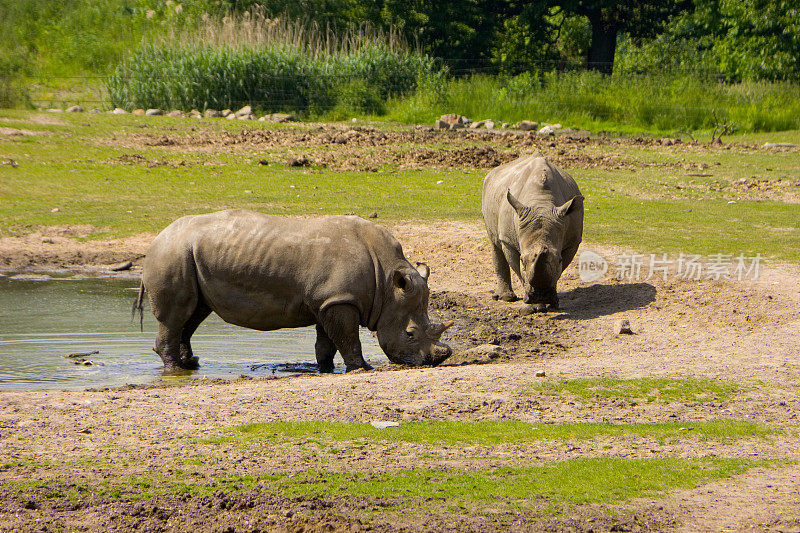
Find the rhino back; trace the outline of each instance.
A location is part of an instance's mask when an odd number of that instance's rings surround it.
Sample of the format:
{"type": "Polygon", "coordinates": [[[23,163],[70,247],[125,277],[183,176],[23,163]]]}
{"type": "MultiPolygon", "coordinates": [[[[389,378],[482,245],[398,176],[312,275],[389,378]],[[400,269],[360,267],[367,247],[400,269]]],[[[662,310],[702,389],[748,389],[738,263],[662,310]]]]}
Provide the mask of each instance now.
{"type": "Polygon", "coordinates": [[[314,324],[318,310],[334,303],[350,303],[358,308],[365,324],[368,320],[380,289],[375,263],[390,262],[397,258],[399,246],[387,231],[356,217],[325,217],[309,219],[284,218],[242,210],[230,210],[181,219],[165,230],[176,262],[186,262],[179,257],[188,251],[195,269],[196,282],[203,297],[210,307],[226,321],[247,327],[266,330],[314,324]]]}
{"type": "MultiPolygon", "coordinates": [[[[493,241],[511,240],[513,245],[516,241],[516,228],[518,223],[513,209],[505,197],[508,190],[519,200],[526,205],[535,207],[558,206],[580,193],[578,186],[570,175],[545,159],[540,153],[536,152],[497,167],[488,173],[484,181],[482,200],[482,212],[490,237],[493,241]],[[548,185],[543,185],[545,179],[548,185]]],[[[578,217],[570,216],[571,226],[578,222],[578,217]]],[[[582,228],[582,208],[580,218],[582,228]]]]}

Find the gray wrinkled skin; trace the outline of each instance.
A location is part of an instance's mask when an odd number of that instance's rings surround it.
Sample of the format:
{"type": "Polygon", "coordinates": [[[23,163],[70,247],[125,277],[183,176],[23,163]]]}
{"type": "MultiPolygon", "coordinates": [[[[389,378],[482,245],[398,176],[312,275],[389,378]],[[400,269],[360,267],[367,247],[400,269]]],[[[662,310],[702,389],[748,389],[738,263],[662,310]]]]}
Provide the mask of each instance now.
{"type": "Polygon", "coordinates": [[[401,246],[386,229],[353,216],[334,216],[304,219],[273,216],[242,210],[232,210],[189,216],[174,221],[155,238],[146,254],[142,281],[159,327],[154,349],[163,360],[165,371],[196,368],[198,359],[192,353],[190,338],[198,326],[212,311],[231,324],[263,331],[317,325],[316,355],[320,372],[332,372],[337,349],[342,355],[348,371],[368,367],[362,356],[358,330],[360,324],[376,332],[380,345],[392,362],[415,366],[440,364],[452,351],[438,339],[449,324],[431,324],[427,312],[429,292],[427,284],[429,269],[424,264],[417,269],[405,259],[401,246]]]}
{"type": "Polygon", "coordinates": [[[539,152],[494,168],[485,178],[482,199],[482,211],[489,239],[493,247],[493,261],[498,283],[494,298],[512,302],[518,299],[511,287],[510,268],[518,276],[525,290],[524,303],[532,304],[535,311],[544,311],[547,306],[558,308],[556,284],[563,270],[570,264],[581,242],[583,225],[583,197],[573,179],[565,172],[549,162],[539,152]]]}

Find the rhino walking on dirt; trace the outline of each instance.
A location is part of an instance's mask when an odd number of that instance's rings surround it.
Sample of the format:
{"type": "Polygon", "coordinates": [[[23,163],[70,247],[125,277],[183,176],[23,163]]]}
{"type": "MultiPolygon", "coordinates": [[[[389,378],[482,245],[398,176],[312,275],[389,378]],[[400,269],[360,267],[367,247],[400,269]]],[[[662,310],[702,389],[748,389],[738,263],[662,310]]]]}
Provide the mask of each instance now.
{"type": "Polygon", "coordinates": [[[335,351],[340,351],[348,371],[371,368],[363,359],[359,334],[360,325],[377,332],[378,343],[392,362],[414,366],[438,364],[451,355],[451,349],[438,340],[450,324],[431,324],[427,313],[429,294],[427,282],[429,267],[420,263],[416,269],[405,257],[401,246],[388,230],[354,216],[332,216],[304,219],[272,216],[244,210],[230,210],[207,214],[186,216],[173,222],[154,239],[145,257],[142,284],[133,310],[142,314],[144,291],[148,294],[151,307],[159,326],[154,349],[163,360],[165,370],[196,369],[199,360],[192,353],[190,338],[198,326],[213,311],[228,323],[262,331],[316,325],[316,356],[320,372],[333,372],[335,351]]]}
{"type": "Polygon", "coordinates": [[[484,181],[482,199],[482,212],[490,242],[493,246],[493,262],[498,282],[493,298],[512,302],[518,299],[512,290],[510,268],[517,274],[524,288],[524,303],[532,304],[535,311],[545,311],[547,306],[558,308],[556,284],[564,269],[570,264],[581,242],[583,226],[583,198],[574,180],[565,172],[549,162],[537,152],[500,166],[489,172],[484,181]]]}

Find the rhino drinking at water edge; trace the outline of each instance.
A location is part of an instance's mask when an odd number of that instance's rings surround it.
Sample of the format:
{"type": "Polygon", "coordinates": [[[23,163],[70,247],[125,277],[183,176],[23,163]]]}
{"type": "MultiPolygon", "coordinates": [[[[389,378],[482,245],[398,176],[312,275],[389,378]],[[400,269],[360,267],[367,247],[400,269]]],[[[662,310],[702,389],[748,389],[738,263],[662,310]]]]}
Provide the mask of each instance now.
{"type": "Polygon", "coordinates": [[[427,316],[429,267],[421,263],[416,269],[405,257],[398,241],[384,228],[353,216],[333,216],[304,219],[272,216],[244,210],[229,210],[209,214],[186,216],[173,222],[154,239],[146,255],[141,289],[133,309],[142,313],[144,290],[148,294],[151,308],[159,324],[154,351],[163,359],[165,370],[197,368],[197,357],[192,354],[190,338],[200,323],[213,311],[228,323],[259,330],[316,325],[317,338],[315,349],[320,372],[333,372],[335,352],[340,351],[348,370],[371,368],[363,359],[359,337],[359,325],[377,332],[378,343],[392,362],[414,366],[439,364],[451,354],[451,349],[438,340],[449,324],[432,324],[427,316]]]}
{"type": "Polygon", "coordinates": [[[498,283],[494,298],[509,301],[517,300],[511,285],[510,268],[516,273],[523,285],[525,303],[532,304],[535,311],[544,311],[547,305],[558,308],[556,284],[563,270],[570,264],[581,242],[583,225],[583,198],[574,180],[565,172],[549,162],[538,152],[497,167],[486,176],[483,187],[482,212],[490,242],[493,246],[493,261],[498,283]]]}

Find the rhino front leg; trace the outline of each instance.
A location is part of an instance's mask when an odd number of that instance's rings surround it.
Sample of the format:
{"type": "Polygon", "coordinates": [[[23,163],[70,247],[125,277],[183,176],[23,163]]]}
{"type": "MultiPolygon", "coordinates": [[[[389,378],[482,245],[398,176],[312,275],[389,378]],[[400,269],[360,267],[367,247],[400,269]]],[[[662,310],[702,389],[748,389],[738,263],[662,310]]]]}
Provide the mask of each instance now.
{"type": "Polygon", "coordinates": [[[317,324],[316,327],[317,336],[315,346],[316,356],[318,367],[320,373],[331,373],[334,369],[334,357],[337,349],[335,344],[325,332],[324,328],[321,324],[317,324]]]}
{"type": "Polygon", "coordinates": [[[509,263],[502,249],[498,245],[493,245],[493,263],[498,282],[497,287],[493,296],[494,300],[501,300],[509,302],[517,301],[519,299],[513,291],[511,284],[511,275],[509,263]]]}
{"type": "Polygon", "coordinates": [[[373,369],[363,358],[359,334],[359,312],[354,306],[346,304],[339,304],[326,308],[320,315],[320,322],[325,333],[342,355],[348,372],[359,369],[373,369]]]}

